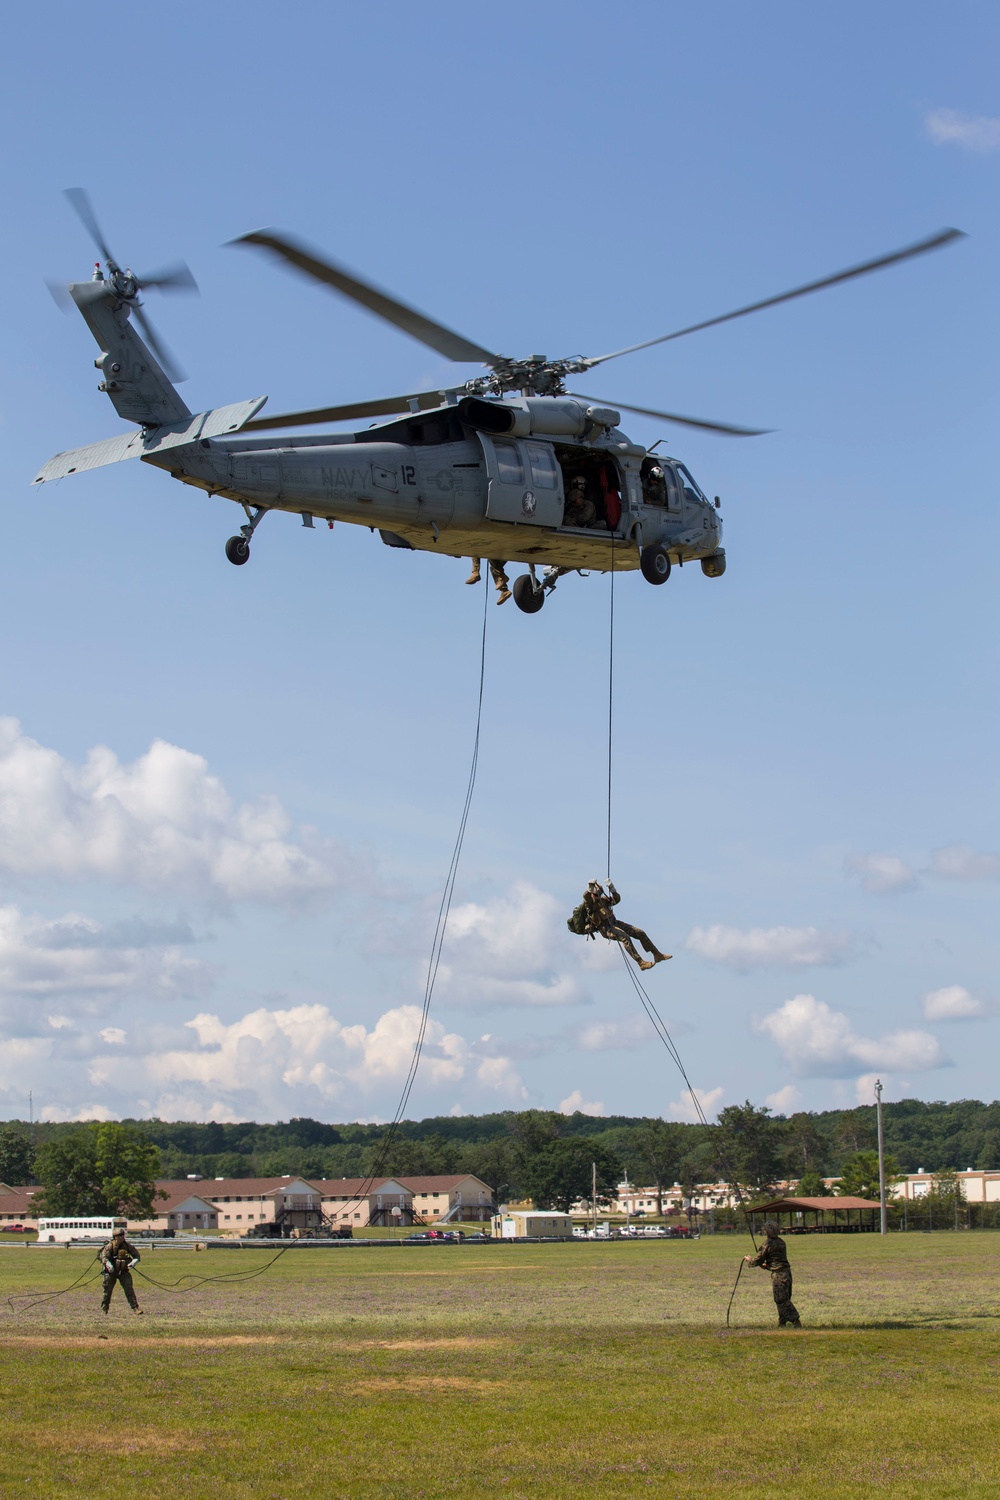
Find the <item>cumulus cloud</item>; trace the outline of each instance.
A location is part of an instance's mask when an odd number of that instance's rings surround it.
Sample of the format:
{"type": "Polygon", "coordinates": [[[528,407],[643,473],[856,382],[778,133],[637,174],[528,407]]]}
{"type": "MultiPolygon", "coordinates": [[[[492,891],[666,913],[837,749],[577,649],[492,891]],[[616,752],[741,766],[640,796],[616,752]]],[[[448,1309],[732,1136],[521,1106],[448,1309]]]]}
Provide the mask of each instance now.
{"type": "Polygon", "coordinates": [[[75,914],[52,920],[22,912],[15,905],[0,907],[0,1014],[19,1029],[33,1030],[43,1016],[53,1030],[71,1026],[73,1013],[89,1014],[111,1003],[132,1000],[164,1001],[205,994],[214,977],[211,967],[183,952],[177,944],[134,946],[118,941],[128,928],[119,923],[107,927],[75,914]]]}
{"type": "Polygon", "coordinates": [[[847,1015],[831,1008],[811,995],[801,993],[758,1022],[758,1029],[772,1038],[786,1063],[797,1076],[843,1078],[855,1075],[859,1070],[891,1068],[904,1071],[923,1071],[949,1065],[937,1038],[928,1033],[915,1030],[899,1030],[874,1040],[858,1034],[847,1015]]]}
{"type": "Polygon", "coordinates": [[[801,1093],[795,1085],[789,1084],[765,1097],[765,1102],[776,1114],[786,1114],[794,1109],[801,1100],[801,1093]]]}
{"type": "Polygon", "coordinates": [[[125,765],[107,747],[95,747],[80,766],[25,735],[14,718],[0,718],[0,869],[13,877],[52,877],[74,880],[98,878],[158,891],[178,890],[224,901],[293,899],[329,890],[351,878],[345,853],[306,828],[293,838],[290,818],[278,800],[270,796],[238,804],[201,756],[158,739],[137,760],[125,765]]]}
{"type": "MultiPolygon", "coordinates": [[[[370,1027],[360,1023],[345,1024],[324,1004],[305,1004],[283,1008],[260,1007],[229,1023],[206,1011],[185,1022],[186,1044],[176,1039],[167,1045],[150,1045],[149,1040],[103,1036],[107,1049],[90,1058],[86,1088],[126,1114],[136,1109],[165,1118],[216,1119],[283,1118],[312,1109],[324,1114],[331,1103],[353,1119],[371,1111],[371,1097],[377,1094],[379,1105],[390,1105],[410,1066],[421,1017],[418,1006],[406,1005],[387,1010],[370,1027]]],[[[519,1100],[528,1097],[511,1058],[494,1053],[485,1055],[478,1045],[431,1019],[427,1028],[418,1076],[418,1089],[436,1090],[464,1085],[477,1100],[486,1088],[519,1100]]]]}
{"type": "Polygon", "coordinates": [[[914,889],[919,883],[919,872],[898,856],[875,852],[850,857],[848,867],[860,880],[863,888],[871,892],[884,893],[914,889]]]}
{"type": "MultiPolygon", "coordinates": [[[[669,1102],[666,1118],[681,1122],[699,1123],[701,1118],[689,1093],[685,1091],[678,1100],[669,1102]]],[[[725,1090],[721,1085],[709,1090],[695,1088],[694,1092],[705,1118],[711,1122],[723,1099],[725,1090]]]]}
{"type": "Polygon", "coordinates": [[[993,1010],[983,999],[975,997],[965,988],[958,985],[951,985],[929,992],[923,997],[922,1010],[924,1019],[932,1022],[953,1021],[981,1018],[991,1014],[993,1010]]]}
{"type": "Polygon", "coordinates": [[[606,1111],[602,1101],[585,1102],[581,1090],[577,1089],[572,1091],[568,1097],[562,1100],[558,1106],[558,1111],[566,1116],[577,1112],[592,1116],[603,1116],[606,1111]]]}
{"type": "Polygon", "coordinates": [[[976,851],[966,844],[955,844],[934,851],[931,862],[932,873],[941,878],[969,882],[996,880],[1000,875],[1000,857],[991,853],[976,851]]]}
{"type": "MultiPolygon", "coordinates": [[[[597,1020],[585,1022],[569,1029],[565,1034],[566,1040],[583,1051],[596,1052],[615,1050],[633,1050],[649,1045],[654,1038],[654,1033],[650,1022],[645,1015],[636,1014],[621,1020],[597,1020]]],[[[671,1024],[671,1032],[675,1034],[690,1031],[688,1023],[671,1024]]]]}
{"type": "Polygon", "coordinates": [[[849,956],[853,946],[851,934],[825,931],[812,927],[737,928],[715,925],[706,928],[695,927],[685,941],[685,948],[710,961],[742,971],[766,967],[792,968],[840,963],[849,956]]]}
{"type": "Polygon", "coordinates": [[[565,918],[562,902],[526,881],[518,881],[506,894],[484,903],[467,903],[452,910],[445,947],[445,960],[439,969],[439,992],[453,1004],[535,1007],[561,1006],[577,1003],[584,997],[577,978],[558,966],[564,956],[565,918]]]}
{"type": "Polygon", "coordinates": [[[936,144],[952,144],[976,153],[988,153],[1000,151],[1000,118],[981,115],[972,115],[952,108],[938,108],[928,113],[925,118],[925,127],[928,135],[936,144]]]}

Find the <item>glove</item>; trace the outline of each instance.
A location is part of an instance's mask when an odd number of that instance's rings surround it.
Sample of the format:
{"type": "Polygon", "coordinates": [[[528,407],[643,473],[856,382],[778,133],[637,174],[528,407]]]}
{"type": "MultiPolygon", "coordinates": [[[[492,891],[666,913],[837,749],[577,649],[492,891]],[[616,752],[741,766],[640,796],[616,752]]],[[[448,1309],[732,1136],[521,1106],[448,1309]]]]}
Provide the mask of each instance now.
{"type": "Polygon", "coordinates": [[[137,1263],[137,1259],[131,1259],[128,1263],[128,1268],[130,1269],[134,1267],[137,1263]]]}

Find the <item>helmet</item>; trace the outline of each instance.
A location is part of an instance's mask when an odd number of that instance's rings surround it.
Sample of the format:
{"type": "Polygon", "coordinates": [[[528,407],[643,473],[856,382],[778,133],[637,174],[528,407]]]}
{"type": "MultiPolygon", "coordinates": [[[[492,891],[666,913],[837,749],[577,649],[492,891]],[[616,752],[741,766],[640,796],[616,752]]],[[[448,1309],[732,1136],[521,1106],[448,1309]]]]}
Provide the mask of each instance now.
{"type": "Polygon", "coordinates": [[[780,1233],[779,1225],[774,1221],[770,1220],[765,1223],[763,1227],[765,1235],[769,1237],[778,1237],[780,1233]]]}
{"type": "Polygon", "coordinates": [[[656,480],[662,479],[664,476],[663,470],[658,465],[654,465],[649,472],[649,478],[656,480]]]}
{"type": "Polygon", "coordinates": [[[586,478],[582,475],[578,475],[571,481],[571,488],[582,487],[586,487],[586,478]]]}

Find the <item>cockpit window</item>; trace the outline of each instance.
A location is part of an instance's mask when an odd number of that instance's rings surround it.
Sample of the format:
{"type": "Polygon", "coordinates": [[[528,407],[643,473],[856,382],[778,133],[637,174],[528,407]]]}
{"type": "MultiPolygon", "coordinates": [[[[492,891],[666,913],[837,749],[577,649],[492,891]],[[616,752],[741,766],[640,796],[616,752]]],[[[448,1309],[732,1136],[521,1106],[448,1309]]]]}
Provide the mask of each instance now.
{"type": "Polygon", "coordinates": [[[512,443],[494,440],[494,449],[496,457],[498,479],[503,483],[515,485],[523,483],[524,477],[520,453],[516,445],[512,443]]]}
{"type": "Polygon", "coordinates": [[[553,451],[545,445],[527,442],[526,448],[531,468],[532,483],[536,488],[553,489],[558,488],[558,473],[553,451]]]}
{"type": "Polygon", "coordinates": [[[685,492],[685,499],[696,502],[704,502],[705,498],[699,487],[690,474],[682,464],[677,464],[677,471],[685,492]]]}

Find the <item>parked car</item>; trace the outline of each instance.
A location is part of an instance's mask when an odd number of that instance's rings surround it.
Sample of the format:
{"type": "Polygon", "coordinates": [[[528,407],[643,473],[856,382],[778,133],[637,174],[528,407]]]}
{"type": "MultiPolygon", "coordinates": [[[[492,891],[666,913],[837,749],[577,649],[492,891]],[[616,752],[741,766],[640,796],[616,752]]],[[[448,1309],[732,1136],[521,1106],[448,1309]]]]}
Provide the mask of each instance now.
{"type": "Polygon", "coordinates": [[[12,1232],[10,1233],[26,1232],[25,1226],[18,1224],[11,1224],[0,1226],[0,1232],[12,1232]]]}

